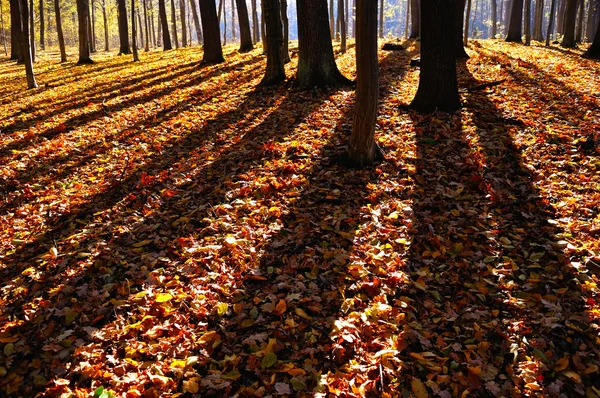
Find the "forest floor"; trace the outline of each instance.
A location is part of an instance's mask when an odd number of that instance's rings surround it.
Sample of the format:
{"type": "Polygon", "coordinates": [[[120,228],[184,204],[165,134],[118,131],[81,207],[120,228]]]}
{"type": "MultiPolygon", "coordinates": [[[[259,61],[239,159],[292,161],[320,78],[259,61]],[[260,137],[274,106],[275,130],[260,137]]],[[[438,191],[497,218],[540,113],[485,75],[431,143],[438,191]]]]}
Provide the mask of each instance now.
{"type": "MultiPolygon", "coordinates": [[[[463,110],[450,114],[419,114],[406,108],[417,90],[419,70],[408,65],[418,54],[417,42],[407,41],[406,51],[380,52],[381,97],[376,139],[385,153],[385,161],[363,172],[337,165],[351,132],[354,89],[298,91],[290,82],[271,88],[257,88],[266,62],[259,49],[241,56],[229,45],[223,65],[201,66],[201,49],[141,53],[142,62],[133,64],[130,57],[97,55],[94,66],[59,65],[53,56],[35,64],[40,89],[26,91],[23,67],[0,59],[0,395],[41,396],[155,396],[188,393],[204,396],[436,396],[600,396],[600,70],[598,63],[580,58],[582,51],[509,44],[498,41],[472,41],[468,61],[458,64],[463,110]],[[487,81],[500,84],[476,88],[487,81]]],[[[353,48],[337,60],[346,76],[355,77],[353,48]]],[[[297,56],[286,69],[293,76],[297,56]]]]}

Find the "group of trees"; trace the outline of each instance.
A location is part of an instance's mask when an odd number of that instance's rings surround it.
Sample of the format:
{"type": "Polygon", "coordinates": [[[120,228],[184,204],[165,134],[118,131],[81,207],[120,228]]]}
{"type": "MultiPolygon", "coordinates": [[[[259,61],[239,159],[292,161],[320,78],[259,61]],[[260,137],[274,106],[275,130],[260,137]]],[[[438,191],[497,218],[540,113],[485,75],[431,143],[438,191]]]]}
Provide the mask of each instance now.
{"type": "MultiPolygon", "coordinates": [[[[408,0],[407,5],[407,26],[410,17],[412,27],[419,26],[418,30],[410,33],[421,38],[421,70],[419,88],[410,106],[417,110],[427,112],[434,110],[453,111],[461,107],[456,78],[456,60],[468,56],[464,48],[468,34],[472,0],[408,0]],[[409,13],[410,6],[419,12],[409,13]]],[[[354,167],[363,167],[375,161],[381,154],[374,139],[378,92],[377,37],[382,35],[384,0],[352,0],[356,23],[352,30],[356,36],[357,56],[357,101],[354,123],[346,160],[354,167]]],[[[343,52],[347,32],[345,8],[350,0],[337,0],[337,30],[332,0],[297,0],[298,64],[296,75],[296,85],[305,88],[344,85],[352,83],[337,70],[331,38],[339,31],[343,52]]],[[[263,48],[267,57],[266,71],[261,85],[277,84],[286,79],[284,65],[289,59],[287,44],[289,36],[288,6],[286,0],[261,0],[261,25],[263,48]]],[[[10,0],[11,22],[11,57],[25,63],[28,87],[37,87],[32,64],[33,33],[31,12],[33,0],[10,0]]],[[[199,13],[191,0],[197,37],[203,37],[204,48],[203,63],[224,63],[221,39],[222,0],[217,4],[215,0],[198,0],[199,13]]],[[[90,0],[76,0],[78,22],[79,64],[92,63],[90,55],[93,50],[93,26],[90,14],[90,0]]],[[[246,0],[235,0],[240,37],[240,51],[250,51],[260,35],[259,30],[256,0],[252,0],[252,30],[246,0]]],[[[531,14],[531,0],[511,0],[506,41],[522,41],[524,20],[526,45],[529,41],[531,14]]],[[[558,0],[564,5],[562,22],[563,46],[573,46],[577,40],[576,30],[578,18],[583,25],[585,13],[583,0],[558,0]]],[[[137,53],[135,12],[131,12],[132,38],[133,50],[130,47],[126,0],[117,0],[120,47],[120,54],[134,53],[134,60],[139,60],[137,53]]],[[[174,0],[171,0],[171,28],[168,23],[166,1],[158,0],[159,30],[165,51],[172,47],[171,34],[178,43],[174,0]]],[[[595,41],[586,53],[590,57],[599,57],[600,26],[596,22],[598,0],[589,0],[587,23],[595,24],[595,41]]],[[[151,0],[143,0],[144,17],[139,16],[139,25],[144,29],[147,50],[150,33],[146,4],[151,0]]],[[[61,58],[65,61],[64,38],[61,31],[60,8],[56,7],[56,24],[61,45],[61,58]]],[[[552,32],[557,0],[552,0],[548,18],[548,35],[552,32]]],[[[184,26],[182,32],[183,43],[187,43],[188,33],[184,26]]],[[[131,0],[130,11],[137,9],[135,0],[131,0]]],[[[536,0],[536,12],[543,0],[536,0]]],[[[184,6],[181,20],[185,22],[184,6]]]]}

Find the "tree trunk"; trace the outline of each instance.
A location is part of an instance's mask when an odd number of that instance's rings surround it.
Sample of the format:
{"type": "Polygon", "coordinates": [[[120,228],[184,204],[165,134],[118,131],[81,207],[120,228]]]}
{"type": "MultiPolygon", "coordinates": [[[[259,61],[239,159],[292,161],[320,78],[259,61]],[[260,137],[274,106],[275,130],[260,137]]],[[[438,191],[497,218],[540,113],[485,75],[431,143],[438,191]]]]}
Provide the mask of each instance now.
{"type": "Polygon", "coordinates": [[[491,33],[491,38],[494,39],[496,38],[497,30],[497,5],[496,0],[491,0],[491,18],[492,22],[491,33]]]}
{"type": "Polygon", "coordinates": [[[421,14],[420,12],[421,0],[410,0],[411,23],[411,27],[410,34],[409,38],[414,39],[419,38],[421,33],[420,30],[421,14]]]}
{"type": "Polygon", "coordinates": [[[187,29],[185,21],[186,21],[186,15],[185,4],[184,0],[179,0],[180,6],[180,13],[182,29],[182,45],[184,47],[188,47],[187,29]]]}
{"type": "Polygon", "coordinates": [[[543,21],[544,7],[544,0],[535,0],[534,21],[533,34],[532,39],[538,41],[544,41],[542,30],[543,21]]]}
{"type": "Polygon", "coordinates": [[[132,37],[132,43],[133,61],[135,62],[139,62],[139,58],[137,46],[137,33],[136,29],[135,12],[135,0],[131,0],[131,21],[132,29],[131,33],[132,37]]]}
{"type": "Polygon", "coordinates": [[[137,29],[138,35],[138,43],[139,43],[138,47],[138,51],[144,41],[144,28],[143,30],[144,23],[142,20],[141,14],[139,8],[139,7],[136,3],[136,9],[137,23],[138,31],[137,29]]]}
{"type": "Polygon", "coordinates": [[[404,37],[407,38],[409,37],[408,33],[409,33],[410,15],[410,6],[411,2],[410,0],[406,0],[406,12],[404,37]]]}
{"type": "Polygon", "coordinates": [[[2,1],[0,1],[0,24],[1,32],[0,32],[2,36],[3,44],[5,55],[8,55],[6,39],[6,35],[4,23],[4,13],[2,5],[2,1]]]}
{"type": "MultiPolygon", "coordinates": [[[[157,26],[158,24],[158,32],[157,36],[158,36],[157,46],[163,46],[163,33],[162,26],[163,26],[161,13],[160,12],[160,0],[159,1],[159,10],[158,21],[157,26]]],[[[169,40],[169,49],[171,49],[172,48],[169,40]]],[[[165,19],[166,17],[166,5],[165,7],[165,19]]],[[[166,24],[167,28],[168,26],[168,21],[166,24]]],[[[163,49],[166,51],[166,48],[163,49]]],[[[162,0],[162,1],[166,1],[164,0],[162,0]]]]}
{"type": "Polygon", "coordinates": [[[20,0],[20,11],[22,31],[21,42],[22,50],[25,60],[25,66],[28,90],[38,87],[35,77],[33,67],[33,63],[30,46],[31,42],[30,37],[30,29],[29,25],[30,13],[28,7],[28,0],[20,0]]]}
{"type": "Polygon", "coordinates": [[[250,25],[247,8],[246,0],[236,0],[236,3],[238,11],[238,17],[240,29],[240,45],[239,52],[247,52],[253,49],[252,37],[250,29],[250,25]]]}
{"type": "Polygon", "coordinates": [[[207,63],[214,64],[224,62],[220,38],[220,29],[215,2],[215,0],[199,0],[202,28],[204,35],[204,48],[203,63],[207,63]]]}
{"type": "Polygon", "coordinates": [[[44,4],[44,0],[39,0],[39,5],[40,27],[40,46],[41,50],[45,50],[45,21],[44,4]]]}
{"type": "Polygon", "coordinates": [[[329,17],[330,31],[330,35],[332,39],[335,35],[334,15],[334,0],[330,0],[329,3],[329,17]]]}
{"type": "Polygon", "coordinates": [[[129,35],[127,15],[127,9],[125,0],[117,0],[118,29],[119,35],[120,47],[119,51],[119,55],[126,54],[131,54],[131,51],[129,41],[129,35]]]}
{"type": "Polygon", "coordinates": [[[266,39],[265,24],[264,13],[261,9],[261,29],[262,27],[261,34],[262,32],[261,39],[263,49],[263,53],[266,54],[267,49],[266,48],[266,39]]]}
{"type": "Polygon", "coordinates": [[[175,48],[177,49],[179,48],[179,44],[177,31],[176,18],[176,13],[175,4],[174,0],[170,0],[171,6],[171,26],[173,34],[173,36],[175,44],[175,48]]]}
{"type": "Polygon", "coordinates": [[[578,15],[577,21],[576,36],[576,40],[575,38],[576,43],[581,43],[583,40],[584,16],[585,18],[585,4],[584,0],[579,0],[578,3],[579,10],[578,15]]]}
{"type": "MultiPolygon", "coordinates": [[[[464,48],[463,39],[464,15],[465,14],[466,0],[449,0],[454,6],[454,14],[455,18],[454,25],[456,28],[454,34],[454,42],[455,50],[454,54],[457,59],[468,59],[469,57],[464,48]]],[[[421,9],[421,18],[423,18],[423,12],[421,9]]]]}
{"type": "Polygon", "coordinates": [[[380,0],[379,5],[379,38],[383,38],[384,36],[384,0],[380,0]]]}
{"type": "Polygon", "coordinates": [[[547,32],[545,46],[548,47],[550,46],[551,35],[554,27],[555,14],[556,6],[556,0],[551,0],[551,5],[549,17],[547,32]]]}
{"type": "Polygon", "coordinates": [[[378,80],[377,31],[377,3],[372,0],[358,0],[357,19],[358,31],[356,37],[356,52],[357,80],[356,99],[352,131],[347,152],[349,166],[356,168],[363,168],[370,165],[381,157],[381,153],[374,139],[377,115],[379,89],[378,80]]]}
{"type": "Polygon", "coordinates": [[[29,16],[28,14],[29,22],[28,26],[29,28],[30,52],[31,54],[31,62],[35,62],[36,55],[35,40],[35,33],[34,26],[35,28],[34,11],[34,4],[33,0],[29,0],[28,8],[29,16]]]}
{"type": "Polygon", "coordinates": [[[327,15],[327,0],[297,0],[298,40],[299,58],[296,79],[296,85],[305,88],[334,86],[352,83],[340,73],[335,62],[327,15]]]}
{"type": "Polygon", "coordinates": [[[264,86],[277,84],[285,80],[285,74],[282,49],[283,44],[283,40],[280,5],[278,0],[262,0],[262,11],[265,21],[266,28],[265,31],[267,51],[267,62],[265,74],[259,85],[264,86]]]}
{"type": "Polygon", "coordinates": [[[457,7],[454,3],[460,0],[421,0],[422,12],[422,21],[424,28],[421,33],[421,67],[419,84],[417,92],[410,106],[420,112],[431,112],[436,110],[451,112],[461,108],[456,75],[456,33],[457,29],[456,24],[457,18],[447,18],[448,15],[455,15],[457,7]]]}
{"type": "Polygon", "coordinates": [[[258,43],[259,41],[260,33],[259,28],[259,24],[257,10],[256,0],[251,0],[252,12],[252,25],[253,39],[254,43],[258,43]]]}
{"type": "MultiPolygon", "coordinates": [[[[91,11],[93,8],[94,7],[90,7],[90,12],[88,15],[88,25],[89,27],[88,32],[90,47],[90,51],[91,53],[95,52],[94,44],[93,41],[92,26],[91,11]]],[[[89,0],[90,2],[93,0],[89,0]]]]}
{"type": "Polygon", "coordinates": [[[556,26],[556,33],[560,35],[564,35],[564,28],[566,9],[567,1],[569,0],[560,0],[558,7],[556,26]]]}
{"type": "Polygon", "coordinates": [[[22,33],[21,9],[20,0],[10,0],[9,3],[10,7],[11,23],[11,60],[15,60],[19,63],[25,63],[25,57],[23,53],[22,38],[21,39],[22,33]]]}
{"type": "Polygon", "coordinates": [[[283,25],[283,46],[282,44],[283,60],[284,64],[288,64],[291,60],[289,54],[289,22],[287,14],[287,0],[281,0],[280,5],[281,16],[281,20],[283,25]]]}
{"type": "Polygon", "coordinates": [[[226,9],[226,5],[224,0],[221,0],[220,5],[221,3],[223,14],[224,31],[223,38],[223,45],[226,45],[227,43],[227,17],[225,7],[226,9]]]}
{"type": "Polygon", "coordinates": [[[202,37],[202,33],[200,25],[200,21],[198,16],[198,12],[196,6],[195,0],[190,0],[190,6],[192,13],[192,15],[199,45],[201,45],[202,41],[201,39],[202,37]]]}
{"type": "Polygon", "coordinates": [[[155,16],[153,6],[151,1],[150,4],[150,10],[149,23],[149,27],[151,27],[152,39],[153,47],[158,47],[157,36],[155,26],[155,16]]]}
{"type": "Polygon", "coordinates": [[[91,52],[96,52],[96,42],[95,21],[95,9],[93,0],[89,0],[91,1],[91,25],[90,23],[91,29],[91,52]]]}
{"type": "Polygon", "coordinates": [[[505,40],[507,42],[511,42],[522,43],[522,28],[523,10],[524,0],[512,0],[512,6],[510,12],[510,19],[508,29],[508,34],[505,40]]]}
{"type": "Polygon", "coordinates": [[[466,12],[464,25],[463,40],[463,45],[465,48],[468,44],[469,30],[470,19],[471,9],[471,5],[472,1],[471,0],[467,0],[466,12]]]}
{"type": "Polygon", "coordinates": [[[79,58],[77,64],[91,64],[94,62],[90,56],[89,30],[90,28],[88,24],[89,18],[88,18],[90,9],[89,8],[89,0],[76,0],[77,10],[78,24],[79,52],[79,58]]]}
{"type": "MultiPolygon", "coordinates": [[[[109,42],[108,27],[108,23],[106,9],[106,5],[104,1],[102,6],[103,18],[104,33],[105,43],[105,47],[104,51],[108,52],[109,50],[109,42]]],[[[55,0],[56,3],[59,0],[55,0]]]]}
{"type": "Polygon", "coordinates": [[[163,48],[164,51],[171,50],[172,48],[168,26],[168,22],[167,17],[165,0],[158,0],[159,8],[159,17],[160,21],[159,30],[162,30],[162,34],[163,48]]]}
{"type": "Polygon", "coordinates": [[[589,0],[588,15],[586,25],[586,36],[588,42],[592,42],[594,37],[595,27],[595,16],[598,11],[600,7],[600,0],[589,0]]]}
{"type": "Polygon", "coordinates": [[[341,42],[340,49],[341,53],[345,53],[347,49],[347,38],[346,25],[344,5],[344,0],[338,0],[338,17],[340,21],[340,30],[341,42]]]}
{"type": "Polygon", "coordinates": [[[564,34],[561,46],[565,48],[574,48],[576,44],[575,37],[575,27],[577,15],[577,0],[568,0],[567,2],[565,18],[564,23],[564,34]]]}
{"type": "Polygon", "coordinates": [[[591,46],[588,49],[584,54],[585,57],[596,59],[600,59],[600,24],[598,24],[596,30],[595,36],[591,46]]]}
{"type": "MultiPolygon", "coordinates": [[[[356,0],[353,0],[352,13],[352,30],[353,38],[356,38],[356,0]]],[[[348,1],[350,0],[346,0],[348,1]]]]}
{"type": "Polygon", "coordinates": [[[145,52],[149,52],[150,40],[150,35],[149,22],[148,15],[147,4],[146,0],[143,0],[142,6],[143,4],[144,18],[145,42],[144,47],[145,52]]]}
{"type": "Polygon", "coordinates": [[[531,29],[530,25],[531,19],[531,0],[524,0],[525,14],[525,19],[524,17],[525,23],[524,22],[525,38],[525,45],[529,46],[531,42],[531,29]]]}

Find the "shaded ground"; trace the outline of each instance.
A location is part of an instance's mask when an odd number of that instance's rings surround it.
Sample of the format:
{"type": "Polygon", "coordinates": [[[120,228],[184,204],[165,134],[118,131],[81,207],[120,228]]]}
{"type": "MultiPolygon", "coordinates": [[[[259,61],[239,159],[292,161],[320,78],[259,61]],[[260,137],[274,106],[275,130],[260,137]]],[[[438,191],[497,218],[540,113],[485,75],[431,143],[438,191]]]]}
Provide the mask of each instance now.
{"type": "MultiPolygon", "coordinates": [[[[5,395],[88,393],[102,387],[118,395],[151,396],[185,392],[217,396],[311,395],[317,393],[345,396],[443,396],[600,395],[598,345],[598,269],[600,265],[600,136],[600,77],[596,64],[575,54],[474,40],[467,63],[459,66],[461,89],[506,78],[499,86],[462,93],[464,109],[454,114],[421,115],[405,110],[417,87],[418,71],[407,64],[419,52],[410,41],[407,52],[381,52],[381,105],[377,139],[387,155],[384,162],[366,171],[345,170],[335,164],[351,133],[353,90],[297,91],[288,83],[276,88],[256,89],[265,62],[258,50],[243,56],[226,50],[227,64],[200,67],[200,49],[145,54],[143,63],[132,65],[126,57],[101,59],[95,66],[58,65],[46,60],[38,66],[41,90],[25,91],[21,67],[3,60],[0,88],[0,279],[0,387],[5,395]]],[[[352,77],[353,53],[339,57],[341,69],[352,77]]]]}

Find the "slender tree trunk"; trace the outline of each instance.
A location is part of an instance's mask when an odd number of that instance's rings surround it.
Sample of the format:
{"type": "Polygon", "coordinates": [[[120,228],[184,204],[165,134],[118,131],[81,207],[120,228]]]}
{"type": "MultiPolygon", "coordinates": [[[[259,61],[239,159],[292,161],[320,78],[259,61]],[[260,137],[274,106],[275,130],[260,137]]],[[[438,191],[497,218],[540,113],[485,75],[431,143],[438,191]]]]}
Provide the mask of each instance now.
{"type": "MultiPolygon", "coordinates": [[[[105,47],[104,51],[107,52],[109,51],[109,43],[108,24],[106,8],[105,0],[103,2],[102,8],[103,16],[104,35],[105,43],[105,47]]],[[[54,0],[57,1],[59,0],[54,0]]]]}
{"type": "Polygon", "coordinates": [[[508,30],[508,34],[505,40],[507,42],[513,42],[522,43],[522,26],[523,12],[524,0],[513,0],[511,9],[510,14],[510,18],[508,30]]]}
{"type": "Polygon", "coordinates": [[[533,37],[532,35],[533,40],[540,41],[544,41],[542,30],[543,23],[544,5],[544,0],[535,0],[534,18],[533,37]]]}
{"type": "Polygon", "coordinates": [[[569,0],[560,0],[558,7],[557,19],[556,24],[556,33],[560,35],[564,34],[564,27],[566,10],[567,2],[569,0]]]}
{"type": "Polygon", "coordinates": [[[95,23],[96,25],[95,16],[95,11],[94,0],[90,0],[91,2],[91,25],[90,23],[91,29],[91,52],[96,52],[96,40],[95,23]]]}
{"type": "MultiPolygon", "coordinates": [[[[352,26],[353,38],[356,38],[356,0],[353,0],[352,13],[352,26]]],[[[350,0],[346,0],[348,1],[350,0]]]]}
{"type": "MultiPolygon", "coordinates": [[[[157,23],[158,27],[158,37],[157,46],[162,46],[163,44],[163,32],[162,28],[163,24],[162,21],[162,17],[160,13],[160,0],[159,1],[159,14],[157,23]]],[[[166,5],[165,7],[165,16],[166,14],[166,5]]],[[[168,21],[166,25],[168,26],[168,21]]],[[[161,0],[163,1],[165,0],[161,0]]]]}
{"type": "Polygon", "coordinates": [[[198,15],[198,13],[195,0],[190,0],[190,6],[192,13],[195,28],[198,40],[200,46],[202,42],[201,37],[202,39],[202,33],[200,25],[200,21],[198,15]]]}
{"type": "Polygon", "coordinates": [[[257,7],[256,0],[251,0],[252,12],[252,28],[254,44],[259,42],[260,32],[259,27],[259,23],[257,11],[257,7]]]}
{"type": "Polygon", "coordinates": [[[379,38],[383,38],[384,36],[384,0],[380,0],[379,5],[379,38]]]}
{"type": "Polygon", "coordinates": [[[231,28],[232,40],[234,43],[237,39],[237,37],[235,27],[235,0],[231,0],[231,28]]]}
{"type": "Polygon", "coordinates": [[[35,29],[34,8],[34,4],[33,0],[29,0],[28,8],[29,14],[28,16],[29,20],[29,38],[30,42],[31,62],[35,62],[36,57],[35,38],[35,29]]]}
{"type": "Polygon", "coordinates": [[[40,27],[40,46],[41,50],[45,50],[45,21],[44,4],[44,0],[39,0],[39,5],[40,27]]]}
{"type": "Polygon", "coordinates": [[[551,6],[549,15],[547,32],[545,46],[548,47],[550,46],[551,35],[554,28],[555,13],[556,7],[556,0],[551,0],[551,6]]]}
{"type": "Polygon", "coordinates": [[[5,55],[8,55],[6,37],[6,33],[4,23],[4,13],[2,5],[2,1],[0,1],[0,22],[1,32],[3,43],[3,44],[5,55]]]}
{"type": "Polygon", "coordinates": [[[90,56],[89,30],[90,28],[88,24],[89,18],[89,0],[76,0],[78,21],[79,57],[77,64],[90,64],[94,62],[90,56]]]}
{"type": "Polygon", "coordinates": [[[24,53],[27,82],[28,89],[32,89],[38,87],[35,77],[33,67],[33,63],[30,46],[31,42],[29,35],[30,36],[29,20],[31,15],[28,8],[28,0],[20,0],[20,10],[22,29],[23,34],[21,44],[23,53],[24,53]]]}
{"type": "Polygon", "coordinates": [[[338,14],[340,22],[341,44],[340,49],[341,53],[345,53],[347,49],[347,42],[346,22],[345,17],[344,0],[338,0],[338,14]]]}
{"type": "Polygon", "coordinates": [[[281,19],[283,27],[283,46],[282,44],[283,60],[284,64],[288,64],[291,60],[289,54],[289,22],[287,14],[287,0],[281,0],[280,3],[281,19]]]}
{"type": "Polygon", "coordinates": [[[340,73],[335,62],[328,22],[327,4],[326,0],[297,0],[298,37],[299,55],[296,79],[296,86],[307,88],[342,85],[352,83],[340,73]]]}
{"type": "Polygon", "coordinates": [[[421,17],[420,10],[421,0],[410,0],[411,4],[410,6],[411,18],[411,27],[410,34],[409,38],[415,39],[420,37],[420,25],[421,17]]]}
{"type": "Polygon", "coordinates": [[[224,62],[222,51],[220,36],[220,29],[215,2],[215,0],[200,0],[199,2],[202,25],[204,36],[204,48],[203,63],[207,63],[214,64],[224,62]]]}
{"type": "Polygon", "coordinates": [[[137,46],[137,33],[136,29],[135,10],[135,0],[131,0],[131,23],[132,29],[131,33],[132,37],[132,43],[133,61],[135,62],[139,62],[139,58],[137,46]]]}
{"type": "Polygon", "coordinates": [[[136,4],[136,9],[138,32],[138,38],[139,46],[138,51],[140,47],[141,48],[142,43],[144,43],[144,36],[145,38],[144,32],[144,28],[143,28],[145,25],[142,19],[138,4],[136,4]]]}
{"type": "Polygon", "coordinates": [[[150,42],[149,21],[148,17],[147,2],[146,0],[143,0],[142,6],[143,6],[144,19],[145,39],[145,43],[144,48],[145,52],[149,52],[150,42]]]}
{"type": "Polygon", "coordinates": [[[524,17],[525,23],[524,22],[525,38],[525,45],[529,46],[531,42],[531,29],[530,25],[531,19],[531,0],[524,0],[525,14],[525,19],[524,17]]]}
{"type": "Polygon", "coordinates": [[[381,157],[381,153],[374,139],[377,116],[379,89],[378,80],[377,33],[377,3],[372,0],[358,0],[357,19],[358,31],[356,37],[356,50],[357,82],[356,99],[352,131],[347,152],[348,162],[351,167],[362,168],[370,165],[381,157]]]}
{"type": "Polygon", "coordinates": [[[594,37],[595,27],[595,16],[598,12],[599,15],[598,9],[600,8],[600,0],[589,0],[588,9],[588,14],[586,26],[586,36],[588,42],[592,42],[594,37]]]}
{"type": "MultiPolygon", "coordinates": [[[[454,54],[457,59],[468,59],[469,57],[464,48],[463,39],[464,15],[465,14],[466,0],[449,0],[454,6],[454,16],[455,18],[454,25],[456,28],[454,34],[455,46],[455,50],[454,54]]],[[[423,12],[421,9],[421,18],[423,18],[422,14],[423,12]]]]}
{"type": "Polygon", "coordinates": [[[21,9],[20,0],[10,0],[9,3],[10,7],[11,23],[11,55],[10,59],[15,60],[19,63],[25,63],[25,58],[23,53],[22,38],[21,39],[22,34],[21,9]]]}
{"type": "Polygon", "coordinates": [[[408,38],[409,37],[409,33],[410,15],[410,6],[411,2],[410,0],[406,0],[406,12],[404,36],[404,38],[408,38]]]}
{"type": "Polygon", "coordinates": [[[264,17],[266,27],[265,31],[267,51],[267,62],[265,74],[260,83],[261,86],[264,86],[277,84],[285,80],[285,74],[282,49],[283,45],[283,33],[281,19],[281,13],[279,0],[262,0],[262,13],[264,17]]]}
{"type": "Polygon", "coordinates": [[[131,51],[129,41],[129,33],[127,15],[127,9],[125,0],[117,0],[118,27],[120,44],[119,55],[126,54],[131,54],[131,51]]]}
{"type": "Polygon", "coordinates": [[[250,24],[249,20],[247,7],[246,0],[236,0],[237,7],[238,11],[238,17],[240,29],[240,45],[239,52],[247,52],[253,50],[252,36],[250,30],[250,24]]]}
{"type": "Polygon", "coordinates": [[[171,6],[171,26],[176,49],[178,49],[179,48],[179,44],[177,31],[176,16],[176,10],[174,0],[170,0],[171,6]]]}
{"type": "Polygon", "coordinates": [[[468,45],[469,29],[470,18],[471,10],[471,5],[472,1],[471,0],[467,0],[465,20],[464,24],[463,43],[464,48],[468,45]]]}
{"type": "Polygon", "coordinates": [[[223,18],[224,28],[223,33],[223,45],[226,45],[227,43],[227,24],[226,5],[224,0],[221,0],[222,9],[223,13],[223,18]]]}
{"type": "Polygon", "coordinates": [[[184,47],[188,47],[187,29],[185,21],[186,21],[186,15],[185,4],[184,0],[179,0],[180,8],[182,31],[182,45],[184,47]]]}
{"type": "Polygon", "coordinates": [[[334,17],[334,0],[329,0],[329,19],[330,29],[330,33],[332,40],[335,36],[335,32],[334,17]]]}
{"type": "Polygon", "coordinates": [[[566,12],[565,16],[564,29],[564,34],[561,46],[565,48],[574,48],[576,44],[575,37],[575,26],[577,15],[577,0],[567,0],[566,12]]]}
{"type": "Polygon", "coordinates": [[[584,21],[585,15],[585,1],[583,0],[579,0],[578,2],[579,6],[578,19],[577,17],[576,39],[576,43],[581,43],[583,40],[584,21]]]}
{"type": "Polygon", "coordinates": [[[152,1],[150,3],[150,7],[149,26],[151,29],[153,47],[158,47],[157,37],[155,25],[155,16],[152,1]]]}
{"type": "Polygon", "coordinates": [[[491,33],[491,38],[494,39],[496,38],[497,30],[497,5],[496,0],[491,0],[491,18],[492,22],[491,33]]]}
{"type": "Polygon", "coordinates": [[[592,44],[584,54],[585,57],[596,59],[600,59],[600,24],[597,25],[597,26],[595,35],[592,44]]]}
{"type": "Polygon", "coordinates": [[[159,16],[160,20],[159,31],[159,37],[162,29],[162,33],[163,49],[164,51],[171,50],[172,48],[168,26],[165,0],[158,0],[159,6],[159,16]]]}

